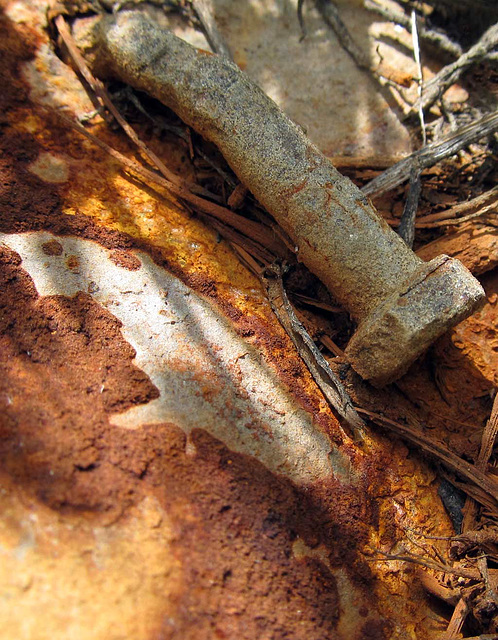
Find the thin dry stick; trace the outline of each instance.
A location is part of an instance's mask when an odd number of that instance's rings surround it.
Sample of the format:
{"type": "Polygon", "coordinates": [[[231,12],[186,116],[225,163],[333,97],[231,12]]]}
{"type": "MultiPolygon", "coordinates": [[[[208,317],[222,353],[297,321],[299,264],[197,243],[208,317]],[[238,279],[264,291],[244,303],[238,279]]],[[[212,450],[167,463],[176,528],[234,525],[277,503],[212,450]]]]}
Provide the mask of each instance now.
{"type": "Polygon", "coordinates": [[[305,295],[293,292],[292,297],[304,304],[327,311],[331,313],[345,313],[345,310],[341,307],[331,305],[314,299],[305,295]]]}
{"type": "Polygon", "coordinates": [[[132,127],[128,124],[112,101],[102,82],[95,78],[89,69],[84,59],[75,44],[64,18],[61,14],[54,21],[56,26],[69,54],[85,82],[84,86],[90,89],[89,94],[92,99],[96,98],[102,107],[106,107],[131,140],[159,170],[166,179],[173,183],[197,194],[215,200],[220,199],[199,185],[189,182],[172,172],[152,150],[141,140],[132,127]]]}
{"type": "Polygon", "coordinates": [[[263,266],[256,260],[254,256],[243,247],[235,242],[231,243],[233,250],[238,254],[239,258],[251,272],[259,278],[261,278],[265,268],[270,265],[265,261],[261,261],[264,266],[263,266]]]}
{"type": "Polygon", "coordinates": [[[423,98],[419,99],[409,112],[408,116],[416,115],[421,107],[425,110],[429,109],[441,96],[444,92],[460,78],[462,74],[474,64],[480,61],[491,51],[498,46],[498,23],[489,28],[483,35],[475,45],[462,55],[453,63],[445,67],[424,85],[424,93],[423,98]]]}
{"type": "MultiPolygon", "coordinates": [[[[483,207],[477,211],[459,218],[442,219],[434,222],[425,222],[422,217],[419,221],[415,221],[414,226],[416,228],[428,229],[452,226],[457,226],[461,224],[480,217],[490,216],[498,211],[498,202],[494,202],[483,207]]],[[[398,220],[397,219],[385,218],[386,222],[391,225],[394,226],[400,225],[402,219],[398,220]]],[[[493,222],[492,218],[486,218],[483,222],[493,226],[493,222]]]]}
{"type": "Polygon", "coordinates": [[[365,185],[361,190],[366,196],[377,196],[398,186],[408,179],[413,165],[414,159],[418,160],[421,170],[433,166],[443,159],[453,155],[473,142],[486,138],[498,130],[498,112],[491,112],[476,122],[461,128],[451,135],[435,143],[430,144],[423,148],[414,152],[388,169],[365,185]]]}
{"type": "Polygon", "coordinates": [[[441,212],[424,216],[419,218],[419,223],[430,223],[444,220],[459,219],[460,214],[466,214],[478,209],[480,211],[485,209],[488,204],[493,207],[498,206],[498,185],[490,190],[470,200],[458,204],[441,212]]]}
{"type": "MultiPolygon", "coordinates": [[[[403,86],[410,86],[412,80],[411,76],[402,73],[395,69],[383,64],[377,67],[372,64],[367,54],[357,45],[340,16],[339,12],[332,0],[315,0],[315,4],[324,21],[334,32],[338,39],[340,44],[344,49],[352,58],[359,69],[369,71],[376,77],[382,77],[392,81],[403,86]]],[[[302,3],[298,7],[298,14],[303,32],[305,34],[302,19],[302,3]]]]}
{"type": "MultiPolygon", "coordinates": [[[[423,25],[420,25],[418,31],[420,38],[444,51],[454,57],[458,57],[462,54],[462,50],[459,44],[451,40],[442,32],[434,31],[423,25]]],[[[409,31],[411,28],[411,19],[402,12],[395,11],[379,4],[374,0],[364,0],[364,4],[365,8],[378,14],[390,21],[400,25],[409,31]]]]}
{"type": "MultiPolygon", "coordinates": [[[[460,475],[483,490],[487,494],[487,498],[491,500],[492,504],[498,504],[498,484],[480,469],[464,460],[448,449],[445,445],[425,436],[422,432],[392,420],[374,412],[359,407],[355,407],[358,413],[368,416],[375,421],[378,421],[410,441],[416,444],[423,450],[435,457],[440,461],[448,468],[460,475]]],[[[462,483],[462,489],[466,490],[465,485],[462,483]]]]}
{"type": "Polygon", "coordinates": [[[283,283],[281,268],[276,265],[272,265],[271,269],[267,270],[267,274],[262,279],[267,291],[268,298],[275,314],[297,349],[301,358],[305,363],[315,381],[331,405],[353,430],[353,436],[360,441],[364,439],[365,424],[356,411],[350,398],[339,379],[331,369],[302,324],[298,319],[287,296],[283,283]]]}
{"type": "Polygon", "coordinates": [[[209,44],[215,53],[224,56],[229,59],[232,59],[232,56],[225,40],[219,31],[214,16],[214,9],[211,0],[190,0],[195,12],[197,15],[207,40],[209,44]]]}
{"type": "Polygon", "coordinates": [[[420,565],[432,570],[449,574],[473,580],[480,579],[479,571],[461,567],[456,567],[424,558],[420,556],[412,554],[401,555],[385,553],[379,550],[376,551],[384,557],[382,558],[373,558],[371,561],[379,562],[396,560],[395,561],[409,562],[420,565]]]}
{"type": "MultiPolygon", "coordinates": [[[[497,203],[492,203],[485,206],[481,209],[471,214],[455,219],[443,220],[430,223],[424,223],[422,220],[414,225],[418,228],[434,228],[459,225],[470,220],[489,215],[497,211],[497,203]]],[[[485,221],[492,224],[492,218],[485,221]]]]}
{"type": "Polygon", "coordinates": [[[320,336],[320,342],[332,353],[337,357],[345,358],[345,352],[333,341],[331,337],[327,335],[322,335],[324,336],[320,336]]]}
{"type": "Polygon", "coordinates": [[[341,45],[354,61],[359,68],[365,70],[371,70],[371,64],[368,57],[356,43],[350,34],[346,26],[340,16],[336,6],[331,0],[315,0],[315,4],[324,21],[335,33],[341,45]]]}
{"type": "Polygon", "coordinates": [[[252,240],[243,233],[238,232],[234,228],[227,224],[215,219],[211,216],[198,213],[197,215],[208,224],[212,227],[224,238],[229,242],[232,247],[236,244],[242,247],[255,258],[265,264],[271,264],[275,257],[272,253],[264,248],[258,243],[252,240]]]}

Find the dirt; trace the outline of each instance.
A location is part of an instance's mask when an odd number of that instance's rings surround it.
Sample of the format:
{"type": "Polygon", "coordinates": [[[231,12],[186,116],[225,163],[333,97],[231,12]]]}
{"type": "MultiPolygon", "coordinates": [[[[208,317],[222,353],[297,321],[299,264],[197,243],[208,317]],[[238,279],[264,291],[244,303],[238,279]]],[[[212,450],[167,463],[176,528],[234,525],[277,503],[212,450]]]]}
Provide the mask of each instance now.
{"type": "MultiPolygon", "coordinates": [[[[186,435],[174,424],[158,424],[136,431],[118,431],[109,424],[109,416],[158,397],[158,392],[147,376],[132,363],[135,353],[121,335],[119,321],[83,291],[72,298],[60,296],[39,297],[17,254],[1,247],[0,355],[2,412],[0,457],[2,470],[29,501],[38,501],[64,517],[104,524],[123,517],[147,495],[154,495],[168,514],[175,532],[171,552],[183,568],[181,586],[171,598],[175,615],[157,623],[155,638],[234,638],[291,637],[328,638],[336,632],[341,605],[334,577],[324,563],[312,558],[295,559],[292,544],[299,537],[312,547],[324,544],[332,566],[347,562],[348,572],[361,587],[368,603],[368,565],[358,563],[356,545],[367,538],[367,529],[375,518],[370,506],[348,494],[348,508],[344,507],[344,488],[326,483],[305,494],[290,482],[273,475],[254,459],[235,454],[202,430],[190,434],[195,456],[187,452],[186,435]],[[329,524],[329,510],[342,512],[342,517],[329,524]]],[[[184,274],[149,242],[106,228],[83,214],[62,215],[61,208],[68,186],[42,180],[30,169],[42,148],[39,140],[4,123],[0,141],[3,157],[0,230],[9,233],[47,229],[58,235],[75,235],[92,240],[111,250],[110,259],[127,270],[139,269],[141,263],[128,249],[142,248],[203,294],[215,298],[242,333],[273,353],[283,375],[293,384],[305,374],[299,361],[279,357],[288,347],[285,339],[273,336],[259,320],[246,317],[218,293],[216,284],[202,273],[184,274]]],[[[3,113],[25,113],[28,91],[19,77],[19,65],[35,53],[36,36],[28,26],[13,28],[9,20],[2,15],[3,113]]],[[[45,119],[47,139],[56,134],[59,146],[70,146],[68,130],[44,112],[38,114],[45,119]]],[[[332,432],[337,430],[303,388],[296,397],[332,432]]],[[[369,618],[368,607],[361,609],[371,638],[383,638],[389,625],[369,618]]],[[[46,256],[62,255],[62,245],[54,239],[42,245],[46,256]]],[[[76,274],[80,267],[77,256],[66,256],[67,269],[76,274]]]]}
{"type": "MultiPolygon", "coordinates": [[[[168,558],[146,551],[156,547],[144,536],[130,537],[129,546],[145,554],[109,578],[109,612],[121,602],[139,617],[153,594],[158,604],[142,628],[120,630],[118,617],[102,611],[95,618],[109,619],[109,625],[92,637],[123,637],[206,640],[213,638],[356,638],[376,640],[407,637],[395,624],[424,638],[437,624],[424,619],[430,609],[412,570],[379,573],[361,552],[374,542],[389,550],[401,540],[398,511],[405,509],[409,519],[418,509],[421,528],[451,532],[436,495],[435,473],[395,439],[377,436],[368,457],[350,443],[294,352],[288,338],[275,323],[255,281],[225,256],[231,252],[192,216],[179,216],[171,203],[171,234],[164,240],[164,226],[147,236],[134,218],[119,224],[112,209],[94,215],[89,202],[102,190],[122,189],[117,168],[106,164],[105,184],[100,182],[101,158],[53,114],[29,100],[30,88],[21,75],[21,64],[33,58],[43,39],[30,24],[15,25],[3,14],[0,19],[1,136],[0,231],[7,233],[48,230],[55,235],[84,237],[108,249],[113,263],[130,272],[142,266],[134,251],[139,249],[216,305],[242,336],[258,347],[290,390],[297,407],[308,411],[333,444],[349,456],[355,479],[349,486],[330,477],[302,487],[270,471],[254,458],[234,452],[200,428],[187,437],[178,424],[163,423],[118,430],[109,417],[158,398],[158,391],[147,375],[134,364],[135,351],[124,338],[119,320],[84,291],[72,296],[39,296],[17,253],[0,247],[0,463],[2,483],[12,500],[12,519],[22,522],[34,514],[47,521],[48,536],[61,543],[53,558],[65,555],[68,543],[59,527],[74,526],[75,553],[92,555],[82,574],[102,569],[95,559],[95,530],[112,532],[103,552],[106,558],[116,541],[147,501],[155,501],[148,534],[167,526],[169,535],[154,542],[168,558]],[[60,182],[41,179],[32,165],[47,147],[59,155],[66,153],[70,179],[60,182]],[[358,610],[355,633],[345,633],[341,625],[345,607],[358,610]],[[355,601],[349,604],[335,572],[339,568],[355,588],[355,601]],[[128,571],[138,580],[124,596],[120,590],[120,576],[128,571]],[[78,195],[78,188],[90,175],[94,180],[86,201],[78,195]],[[30,130],[29,117],[44,122],[30,130]],[[152,571],[155,582],[141,593],[152,571]]],[[[399,386],[412,402],[410,409],[425,417],[425,425],[460,452],[476,453],[480,428],[489,413],[496,363],[488,354],[496,349],[496,274],[486,276],[488,302],[484,310],[439,343],[399,386]]],[[[31,638],[66,637],[62,614],[49,635],[34,627],[31,638]]],[[[41,577],[35,574],[16,596],[21,611],[29,590],[35,593],[41,577]]],[[[63,256],[62,243],[52,239],[43,245],[45,256],[63,256]]],[[[388,394],[381,396],[385,410],[403,419],[405,415],[388,394]]],[[[83,603],[96,598],[95,583],[80,589],[83,603]]],[[[76,273],[82,268],[76,256],[64,256],[69,272],[76,273]]],[[[10,635],[20,637],[18,621],[13,620],[10,635]]],[[[70,584],[71,564],[61,578],[70,584]]]]}
{"type": "MultiPolygon", "coordinates": [[[[323,564],[313,559],[295,560],[291,544],[299,537],[312,547],[325,544],[331,566],[346,566],[357,584],[363,584],[368,599],[369,565],[358,563],[357,548],[367,537],[368,526],[375,521],[375,508],[337,483],[318,484],[304,494],[290,482],[277,477],[250,457],[235,454],[200,429],[190,436],[195,455],[186,453],[186,435],[173,424],[154,425],[139,431],[118,431],[109,424],[109,415],[157,397],[158,393],[145,374],[132,364],[134,352],[121,335],[118,321],[83,292],[70,299],[62,296],[38,296],[16,253],[2,247],[0,299],[0,396],[5,407],[1,422],[1,468],[23,491],[60,513],[108,523],[152,492],[168,513],[176,533],[173,551],[184,568],[182,592],[177,594],[175,623],[164,622],[159,638],[261,637],[270,630],[273,638],[299,634],[312,638],[329,638],[336,628],[340,605],[334,577],[323,564]],[[185,521],[186,504],[192,517],[185,521]],[[332,524],[328,513],[337,514],[332,524]]],[[[365,623],[372,638],[386,638],[378,621],[369,622],[365,609],[365,623]]]]}

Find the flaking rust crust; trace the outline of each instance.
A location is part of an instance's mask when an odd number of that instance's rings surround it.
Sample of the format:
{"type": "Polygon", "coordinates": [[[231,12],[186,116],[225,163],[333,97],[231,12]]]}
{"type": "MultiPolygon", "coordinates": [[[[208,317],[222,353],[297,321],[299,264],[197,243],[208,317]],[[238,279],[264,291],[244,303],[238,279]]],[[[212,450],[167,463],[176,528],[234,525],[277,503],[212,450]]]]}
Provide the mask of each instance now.
{"type": "MultiPolygon", "coordinates": [[[[256,347],[290,392],[295,412],[305,409],[330,443],[331,467],[337,472],[301,484],[271,472],[255,458],[234,452],[203,429],[195,429],[187,438],[179,423],[134,424],[134,428],[117,428],[110,417],[155,402],[159,391],[134,361],[136,355],[115,315],[94,300],[91,287],[74,295],[39,295],[17,252],[2,246],[0,301],[0,540],[5,553],[0,564],[0,616],[4,636],[21,640],[129,638],[179,640],[308,638],[312,640],[432,638],[440,628],[411,569],[368,561],[362,552],[376,547],[389,552],[404,535],[404,525],[442,536],[451,533],[434,486],[434,473],[394,439],[371,436],[368,456],[345,437],[284,333],[277,327],[257,282],[242,268],[227,246],[176,203],[126,181],[115,164],[59,122],[53,108],[60,108],[61,86],[80,111],[91,109],[78,92],[78,82],[47,53],[47,38],[39,27],[45,6],[13,3],[0,18],[1,152],[0,232],[7,234],[47,231],[40,244],[43,261],[58,260],[67,265],[68,277],[84,276],[82,262],[65,254],[65,242],[73,237],[105,248],[123,274],[140,273],[143,255],[167,269],[218,309],[250,347],[256,347]],[[32,170],[34,161],[44,152],[63,159],[68,168],[68,182],[46,181],[32,170]]],[[[178,169],[188,174],[188,162],[166,141],[159,151],[178,169]]],[[[125,142],[103,126],[94,130],[123,152],[130,152],[125,142]]],[[[206,398],[217,391],[206,384],[206,398]]]]}

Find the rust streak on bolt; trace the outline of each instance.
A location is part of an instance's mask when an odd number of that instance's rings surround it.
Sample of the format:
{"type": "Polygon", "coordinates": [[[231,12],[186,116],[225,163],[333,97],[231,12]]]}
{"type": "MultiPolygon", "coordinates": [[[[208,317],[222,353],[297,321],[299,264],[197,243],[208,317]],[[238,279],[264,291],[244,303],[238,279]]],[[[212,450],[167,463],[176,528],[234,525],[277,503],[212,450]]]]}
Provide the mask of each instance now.
{"type": "Polygon", "coordinates": [[[152,95],[174,110],[184,121],[217,145],[238,177],[277,220],[299,249],[298,256],[322,281],[358,322],[358,328],[345,352],[357,372],[378,386],[396,379],[442,333],[472,312],[483,298],[483,290],[473,276],[457,261],[442,256],[426,264],[417,257],[377,214],[371,203],[349,179],[341,175],[280,108],[233,63],[218,56],[207,56],[161,27],[142,9],[74,21],[74,36],[96,75],[105,78],[116,78],[152,95]]]}

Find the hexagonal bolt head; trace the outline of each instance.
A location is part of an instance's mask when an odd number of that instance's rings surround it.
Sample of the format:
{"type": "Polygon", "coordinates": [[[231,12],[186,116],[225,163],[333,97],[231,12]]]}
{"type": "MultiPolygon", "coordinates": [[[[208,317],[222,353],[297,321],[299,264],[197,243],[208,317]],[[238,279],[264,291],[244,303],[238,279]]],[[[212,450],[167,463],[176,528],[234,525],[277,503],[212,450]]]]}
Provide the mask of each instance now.
{"type": "Polygon", "coordinates": [[[379,387],[395,380],[405,373],[416,358],[420,355],[441,335],[473,312],[484,301],[484,291],[476,279],[458,260],[442,255],[421,266],[400,289],[380,303],[378,307],[362,321],[346,349],[346,354],[355,370],[363,377],[379,387]]]}

